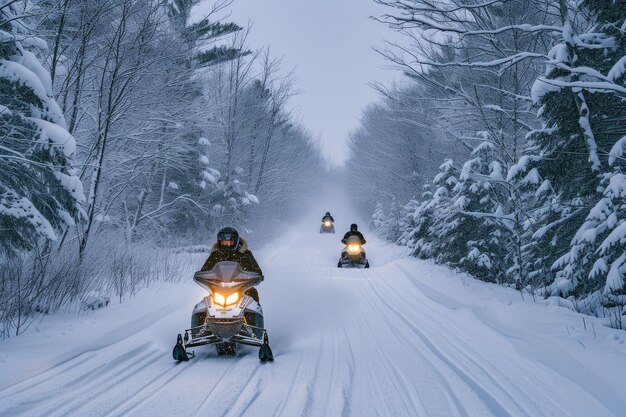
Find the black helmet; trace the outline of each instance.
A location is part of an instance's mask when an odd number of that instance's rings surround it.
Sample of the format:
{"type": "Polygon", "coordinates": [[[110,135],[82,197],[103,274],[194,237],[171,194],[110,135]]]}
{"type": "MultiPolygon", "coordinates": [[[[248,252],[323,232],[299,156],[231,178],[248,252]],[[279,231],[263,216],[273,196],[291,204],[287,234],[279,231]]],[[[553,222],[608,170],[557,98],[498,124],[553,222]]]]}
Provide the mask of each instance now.
{"type": "Polygon", "coordinates": [[[326,216],[330,216],[330,212],[326,212],[325,215],[326,216]]]}
{"type": "Polygon", "coordinates": [[[237,230],[231,227],[225,227],[220,230],[217,235],[218,246],[223,248],[235,250],[239,248],[240,240],[237,230]]]}
{"type": "Polygon", "coordinates": [[[359,229],[358,228],[357,224],[354,224],[354,223],[350,225],[350,230],[351,232],[355,232],[359,229]]]}

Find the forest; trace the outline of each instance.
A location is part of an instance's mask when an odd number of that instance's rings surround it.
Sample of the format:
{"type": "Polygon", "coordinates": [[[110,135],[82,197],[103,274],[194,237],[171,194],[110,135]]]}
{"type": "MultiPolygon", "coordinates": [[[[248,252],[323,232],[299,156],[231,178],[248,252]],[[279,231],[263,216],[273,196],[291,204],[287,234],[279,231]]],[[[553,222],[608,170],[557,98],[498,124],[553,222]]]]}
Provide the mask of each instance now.
{"type": "Polygon", "coordinates": [[[373,47],[400,76],[395,83],[370,81],[379,98],[366,106],[349,140],[350,153],[344,167],[329,170],[316,137],[292,111],[297,76],[266,48],[251,49],[252,25],[231,21],[229,12],[234,0],[0,0],[0,333],[4,337],[25,331],[39,317],[69,305],[80,311],[86,305],[125,299],[157,280],[180,280],[180,252],[207,252],[217,230],[227,224],[241,229],[252,242],[263,240],[314,197],[316,188],[327,179],[341,184],[373,231],[388,241],[407,248],[410,255],[444,264],[481,280],[514,288],[532,299],[555,297],[575,311],[607,318],[614,327],[623,328],[626,305],[626,4],[623,0],[373,0],[387,12],[371,17],[396,37],[373,47]]]}
{"type": "Polygon", "coordinates": [[[0,5],[0,251],[0,333],[5,336],[22,332],[40,315],[90,299],[101,300],[106,293],[122,299],[156,279],[180,280],[172,248],[197,246],[197,251],[207,251],[217,229],[230,224],[247,231],[255,239],[306,200],[307,179],[323,167],[314,138],[290,112],[289,102],[294,92],[294,79],[267,50],[250,50],[247,42],[251,30],[226,19],[232,0],[217,0],[208,11],[196,11],[199,0],[160,0],[147,2],[132,0],[1,0],[0,5]]]}
{"type": "Polygon", "coordinates": [[[624,326],[626,295],[626,2],[617,0],[450,0],[442,3],[425,0],[375,0],[389,12],[375,19],[402,35],[402,41],[388,42],[378,50],[405,77],[394,85],[373,84],[382,98],[365,109],[360,126],[351,136],[351,153],[346,168],[354,187],[354,197],[365,214],[371,217],[371,226],[388,240],[406,246],[414,256],[445,264],[480,279],[516,288],[531,297],[557,297],[576,311],[609,318],[614,328],[624,326]]]}

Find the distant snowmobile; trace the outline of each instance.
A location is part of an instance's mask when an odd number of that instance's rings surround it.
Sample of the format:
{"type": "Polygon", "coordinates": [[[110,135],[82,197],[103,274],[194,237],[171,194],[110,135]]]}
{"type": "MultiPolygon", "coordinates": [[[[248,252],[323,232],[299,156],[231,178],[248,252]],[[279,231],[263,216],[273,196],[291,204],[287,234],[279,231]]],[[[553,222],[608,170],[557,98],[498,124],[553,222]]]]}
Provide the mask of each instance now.
{"type": "Polygon", "coordinates": [[[334,234],[335,230],[333,221],[329,218],[324,218],[322,222],[322,224],[320,228],[320,233],[330,233],[334,234]]]}
{"type": "Polygon", "coordinates": [[[369,268],[369,262],[367,259],[360,240],[357,236],[349,236],[346,242],[337,266],[340,268],[369,268]]]}
{"type": "Polygon", "coordinates": [[[204,318],[204,324],[186,330],[183,336],[178,333],[176,345],[173,350],[173,356],[176,361],[186,361],[194,357],[194,353],[186,350],[191,347],[214,344],[218,355],[234,355],[239,344],[259,347],[259,359],[263,362],[273,361],[273,355],[269,343],[268,336],[263,324],[263,312],[261,306],[250,296],[245,294],[246,290],[258,285],[263,279],[261,274],[243,271],[237,262],[223,261],[216,264],[212,270],[195,272],[194,281],[211,293],[195,306],[192,315],[202,314],[204,318]]]}

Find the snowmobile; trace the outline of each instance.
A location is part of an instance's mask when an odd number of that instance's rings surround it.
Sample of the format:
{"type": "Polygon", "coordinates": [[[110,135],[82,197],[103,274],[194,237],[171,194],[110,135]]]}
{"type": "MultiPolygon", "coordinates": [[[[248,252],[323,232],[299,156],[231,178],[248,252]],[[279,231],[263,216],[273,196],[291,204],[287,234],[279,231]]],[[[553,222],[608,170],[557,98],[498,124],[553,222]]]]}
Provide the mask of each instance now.
{"type": "Polygon", "coordinates": [[[196,272],[193,279],[199,285],[208,290],[210,294],[194,306],[192,317],[192,325],[190,329],[185,330],[184,335],[178,334],[176,344],[173,350],[173,356],[176,361],[186,361],[195,356],[188,348],[205,345],[215,345],[218,356],[228,355],[232,356],[236,354],[238,345],[247,345],[259,347],[259,358],[261,362],[273,361],[273,355],[270,347],[267,332],[263,324],[263,311],[258,302],[254,299],[249,290],[260,283],[263,279],[261,274],[243,271],[237,262],[223,261],[216,264],[212,271],[202,271],[196,272]]]}
{"type": "Polygon", "coordinates": [[[360,240],[357,236],[350,236],[346,243],[337,266],[340,268],[369,268],[369,262],[367,259],[360,240]]]}
{"type": "Polygon", "coordinates": [[[320,233],[330,233],[334,234],[335,230],[333,221],[327,218],[322,221],[322,224],[320,228],[320,233]]]}

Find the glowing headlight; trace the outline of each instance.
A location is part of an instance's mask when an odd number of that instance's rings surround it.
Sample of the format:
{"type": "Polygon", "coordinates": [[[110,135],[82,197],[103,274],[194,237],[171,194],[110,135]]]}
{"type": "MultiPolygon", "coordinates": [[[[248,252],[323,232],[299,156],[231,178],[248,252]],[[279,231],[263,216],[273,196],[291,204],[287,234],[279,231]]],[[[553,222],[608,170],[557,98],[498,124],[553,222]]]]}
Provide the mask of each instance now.
{"type": "Polygon", "coordinates": [[[234,304],[238,301],[240,296],[238,292],[233,293],[226,297],[218,292],[214,292],[213,297],[214,302],[219,305],[224,306],[228,306],[234,304]]]}
{"type": "Polygon", "coordinates": [[[226,300],[226,305],[228,305],[235,304],[239,299],[239,294],[240,293],[236,292],[227,297],[226,300]]]}
{"type": "Polygon", "coordinates": [[[347,246],[347,252],[352,255],[355,255],[360,253],[361,251],[361,246],[352,244],[347,246]]]}
{"type": "Polygon", "coordinates": [[[324,224],[324,226],[329,227],[331,226],[331,222],[329,221],[325,221],[324,224]]]}

